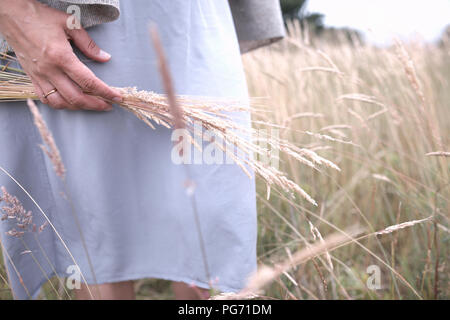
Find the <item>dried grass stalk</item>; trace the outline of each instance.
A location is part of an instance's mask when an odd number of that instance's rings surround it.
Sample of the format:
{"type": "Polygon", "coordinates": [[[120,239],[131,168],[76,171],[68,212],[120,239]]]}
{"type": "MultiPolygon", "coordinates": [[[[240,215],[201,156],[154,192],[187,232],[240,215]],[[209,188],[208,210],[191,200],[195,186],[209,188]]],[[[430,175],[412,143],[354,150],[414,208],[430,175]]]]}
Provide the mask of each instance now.
{"type": "Polygon", "coordinates": [[[346,234],[333,234],[322,240],[295,253],[288,259],[272,266],[260,265],[258,269],[249,279],[245,288],[239,292],[233,294],[221,295],[218,299],[223,300],[244,299],[248,299],[259,295],[264,287],[268,285],[283,274],[296,266],[336,248],[352,240],[362,233],[363,229],[357,226],[355,226],[346,232],[346,234]]]}
{"type": "Polygon", "coordinates": [[[426,218],[418,220],[413,220],[398,224],[390,226],[378,232],[376,232],[376,235],[380,235],[387,234],[391,233],[395,231],[419,224],[430,220],[431,218],[432,220],[432,216],[426,218]]]}
{"type": "Polygon", "coordinates": [[[435,156],[446,157],[450,157],[450,152],[442,151],[437,151],[435,152],[431,152],[426,154],[426,156],[435,156]]]}
{"type": "Polygon", "coordinates": [[[32,100],[28,98],[27,103],[31,112],[33,116],[35,125],[37,128],[43,140],[44,144],[40,146],[43,151],[48,157],[53,164],[55,173],[63,180],[65,179],[66,170],[64,165],[58,148],[50,131],[46,125],[36,105],[32,100]]]}

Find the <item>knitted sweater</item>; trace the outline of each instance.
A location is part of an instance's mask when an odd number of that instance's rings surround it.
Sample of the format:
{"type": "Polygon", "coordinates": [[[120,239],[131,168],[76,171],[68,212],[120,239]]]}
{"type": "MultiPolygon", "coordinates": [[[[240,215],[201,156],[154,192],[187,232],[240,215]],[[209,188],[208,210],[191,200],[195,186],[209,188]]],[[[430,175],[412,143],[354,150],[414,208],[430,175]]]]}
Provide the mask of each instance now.
{"type": "MultiPolygon", "coordinates": [[[[285,34],[284,26],[281,14],[279,0],[229,0],[230,5],[242,53],[252,50],[282,38],[285,34]]],[[[120,0],[37,0],[42,3],[46,4],[53,8],[67,12],[67,8],[71,5],[77,5],[80,7],[81,19],[81,23],[84,28],[116,20],[120,14],[120,0]]],[[[0,35],[0,51],[13,51],[0,35]]],[[[226,1],[224,0],[210,0],[213,1],[226,1]]],[[[133,1],[131,0],[121,0],[124,1],[133,1]]]]}

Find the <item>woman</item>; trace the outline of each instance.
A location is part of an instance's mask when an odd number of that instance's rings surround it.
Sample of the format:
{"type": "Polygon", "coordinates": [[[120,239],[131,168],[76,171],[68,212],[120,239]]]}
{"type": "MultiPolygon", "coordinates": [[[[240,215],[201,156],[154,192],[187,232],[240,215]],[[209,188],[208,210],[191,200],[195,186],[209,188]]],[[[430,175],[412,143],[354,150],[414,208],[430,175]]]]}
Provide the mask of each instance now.
{"type": "MultiPolygon", "coordinates": [[[[82,230],[83,242],[65,195],[61,197],[62,186],[49,161],[38,147],[41,141],[25,103],[6,103],[0,106],[0,165],[8,170],[33,196],[48,215],[66,243],[90,286],[90,292],[84,285],[76,292],[77,298],[128,299],[134,299],[133,280],[144,278],[159,278],[175,281],[174,290],[177,298],[194,298],[211,286],[223,291],[237,291],[243,287],[248,276],[256,267],[256,216],[254,184],[236,165],[190,165],[191,178],[195,183],[195,211],[184,186],[186,179],[185,168],[171,162],[171,131],[160,127],[153,131],[131,114],[104,101],[121,101],[121,92],[112,88],[136,86],[140,89],[163,92],[157,68],[157,61],[149,39],[148,26],[150,22],[157,26],[166,52],[178,94],[234,98],[246,98],[247,91],[239,54],[237,29],[243,52],[283,35],[278,1],[248,1],[174,0],[145,0],[123,1],[113,0],[45,0],[1,0],[0,5],[0,31],[30,77],[41,100],[39,109],[55,138],[67,170],[67,188],[82,230]],[[73,22],[66,9],[81,13],[82,28],[72,28],[73,22]],[[266,12],[264,32],[260,32],[253,12],[266,12]],[[82,92],[91,92],[99,98],[82,92]]],[[[20,299],[35,296],[44,282],[53,275],[74,278],[73,261],[52,230],[47,228],[36,239],[34,234],[25,234],[23,239],[32,255],[25,250],[23,242],[4,233],[12,226],[2,222],[1,243],[11,258],[6,260],[10,280],[15,296],[20,299]]],[[[0,182],[12,194],[20,198],[27,209],[33,210],[34,223],[45,222],[38,211],[9,178],[1,175],[0,182]]],[[[249,124],[248,114],[235,119],[249,124]]]]}

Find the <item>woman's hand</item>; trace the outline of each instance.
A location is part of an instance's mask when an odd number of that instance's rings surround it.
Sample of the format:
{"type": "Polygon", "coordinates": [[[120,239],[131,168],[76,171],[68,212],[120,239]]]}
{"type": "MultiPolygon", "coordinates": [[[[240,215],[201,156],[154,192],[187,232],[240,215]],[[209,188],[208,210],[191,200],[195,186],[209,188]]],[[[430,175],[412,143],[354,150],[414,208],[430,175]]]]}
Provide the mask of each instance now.
{"type": "Polygon", "coordinates": [[[0,0],[0,32],[14,50],[18,59],[24,70],[31,79],[42,102],[58,109],[66,108],[71,110],[82,109],[103,111],[111,109],[111,104],[101,99],[102,98],[110,101],[121,102],[121,93],[108,86],[94,75],[92,71],[76,57],[69,42],[70,39],[87,57],[99,62],[107,62],[111,56],[99,48],[84,29],[68,29],[67,24],[68,14],[44,5],[35,0],[0,0]],[[57,91],[46,98],[43,96],[56,88],[57,91]],[[88,92],[93,95],[89,95],[83,92],[88,92]]]}

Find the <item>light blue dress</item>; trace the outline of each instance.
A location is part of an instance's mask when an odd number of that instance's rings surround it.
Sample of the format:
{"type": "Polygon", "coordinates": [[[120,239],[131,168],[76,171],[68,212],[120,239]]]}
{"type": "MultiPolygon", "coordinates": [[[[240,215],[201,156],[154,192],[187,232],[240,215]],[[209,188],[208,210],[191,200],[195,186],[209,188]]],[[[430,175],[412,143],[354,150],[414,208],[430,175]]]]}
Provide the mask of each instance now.
{"type": "MultiPolygon", "coordinates": [[[[130,113],[116,106],[108,113],[55,110],[39,103],[39,108],[55,138],[67,170],[68,189],[81,224],[98,283],[105,283],[144,278],[157,278],[180,281],[206,288],[211,280],[214,287],[223,291],[237,291],[243,287],[247,278],[256,268],[256,210],[254,181],[249,179],[237,165],[190,165],[190,171],[197,186],[194,193],[205,250],[205,262],[191,203],[185,187],[186,172],[183,166],[173,164],[171,160],[171,131],[160,127],[154,130],[130,113]]],[[[152,21],[158,27],[173,76],[177,93],[182,94],[234,98],[246,98],[247,89],[228,0],[135,0],[121,2],[121,15],[118,21],[90,28],[89,33],[101,48],[112,54],[112,60],[105,64],[91,62],[79,55],[96,75],[112,86],[125,87],[131,86],[163,93],[154,53],[147,28],[152,21]]],[[[5,103],[0,106],[0,165],[10,172],[33,196],[48,215],[70,249],[89,283],[94,282],[79,235],[67,202],[61,194],[63,188],[48,159],[37,146],[42,142],[25,103],[5,103]]],[[[40,269],[20,239],[5,235],[14,225],[14,221],[2,221],[0,225],[2,243],[23,279],[26,292],[10,262],[7,266],[15,296],[20,299],[36,295],[43,283],[54,274],[47,257],[61,278],[68,276],[67,269],[73,262],[50,227],[37,236],[45,254],[40,249],[33,233],[27,233],[23,238],[44,271],[40,269]]],[[[45,221],[39,211],[19,188],[4,174],[0,172],[0,183],[21,200],[27,209],[33,211],[33,220],[38,226],[45,221]]]]}

